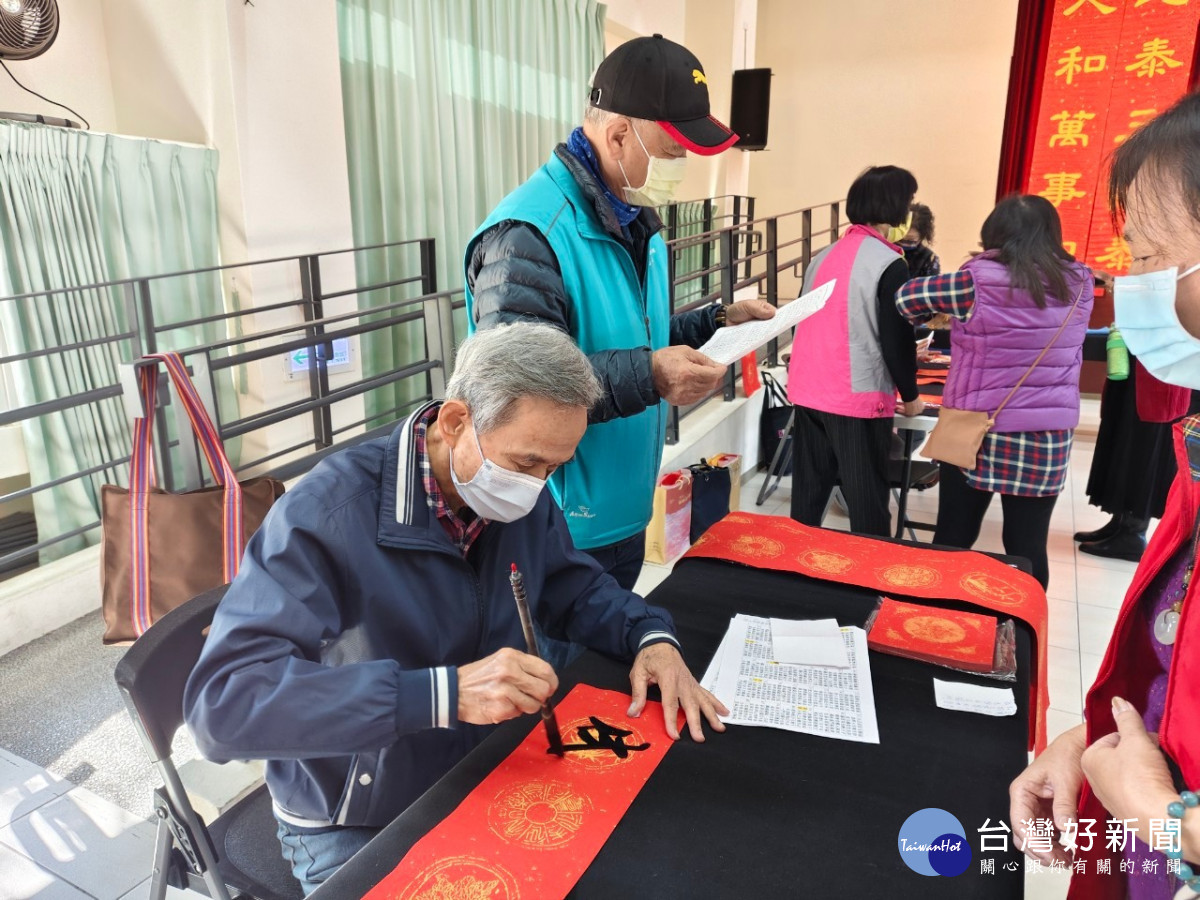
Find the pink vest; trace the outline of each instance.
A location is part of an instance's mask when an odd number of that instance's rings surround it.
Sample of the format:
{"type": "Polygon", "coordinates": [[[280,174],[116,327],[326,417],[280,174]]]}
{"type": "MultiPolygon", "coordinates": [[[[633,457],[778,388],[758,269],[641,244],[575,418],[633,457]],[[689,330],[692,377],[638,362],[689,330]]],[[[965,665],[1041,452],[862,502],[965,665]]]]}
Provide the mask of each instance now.
{"type": "Polygon", "coordinates": [[[895,407],[895,387],[880,348],[878,321],[878,283],[883,273],[903,252],[866,225],[854,225],[840,239],[814,256],[805,273],[802,290],[808,292],[835,278],[836,285],[824,308],[797,325],[788,376],[788,397],[794,404],[821,411],[857,418],[891,418],[895,407]]]}

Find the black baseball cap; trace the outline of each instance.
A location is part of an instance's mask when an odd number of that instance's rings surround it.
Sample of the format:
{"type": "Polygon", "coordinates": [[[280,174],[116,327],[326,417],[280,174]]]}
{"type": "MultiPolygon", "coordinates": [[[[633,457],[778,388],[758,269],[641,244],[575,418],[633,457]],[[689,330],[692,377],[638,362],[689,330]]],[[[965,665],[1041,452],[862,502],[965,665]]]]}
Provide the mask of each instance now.
{"type": "Polygon", "coordinates": [[[589,100],[593,107],[629,117],[654,121],[686,149],[701,155],[715,155],[732,146],[739,138],[729,128],[711,116],[707,80],[700,62],[688,49],[658,34],[648,37],[635,38],[617,47],[602,61],[595,74],[589,100]]]}

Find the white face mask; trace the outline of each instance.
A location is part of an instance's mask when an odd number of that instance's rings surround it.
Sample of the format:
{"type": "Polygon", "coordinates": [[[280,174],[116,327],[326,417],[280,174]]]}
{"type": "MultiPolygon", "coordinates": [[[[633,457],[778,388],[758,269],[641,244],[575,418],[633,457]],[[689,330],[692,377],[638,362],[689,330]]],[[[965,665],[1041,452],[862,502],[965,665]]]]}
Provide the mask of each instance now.
{"type": "Polygon", "coordinates": [[[535,506],[546,482],[536,477],[506,469],[485,458],[477,436],[472,425],[472,433],[483,464],[469,482],[461,482],[454,468],[453,452],[450,448],[450,464],[452,481],[462,500],[478,515],[485,519],[505,523],[512,522],[527,515],[535,506]]]}
{"type": "Polygon", "coordinates": [[[650,155],[635,127],[631,123],[631,128],[648,160],[646,179],[641,187],[636,188],[631,185],[620,160],[617,163],[627,184],[623,191],[626,202],[635,206],[657,207],[665,205],[671,202],[685,174],[687,160],[685,156],[673,159],[655,157],[650,155]]]}
{"type": "Polygon", "coordinates": [[[1114,286],[1115,323],[1129,350],[1155,378],[1166,383],[1193,389],[1200,389],[1200,340],[1192,336],[1181,324],[1176,309],[1176,283],[1200,269],[1199,263],[1178,275],[1176,267],[1143,274],[1117,277],[1114,286]]]}

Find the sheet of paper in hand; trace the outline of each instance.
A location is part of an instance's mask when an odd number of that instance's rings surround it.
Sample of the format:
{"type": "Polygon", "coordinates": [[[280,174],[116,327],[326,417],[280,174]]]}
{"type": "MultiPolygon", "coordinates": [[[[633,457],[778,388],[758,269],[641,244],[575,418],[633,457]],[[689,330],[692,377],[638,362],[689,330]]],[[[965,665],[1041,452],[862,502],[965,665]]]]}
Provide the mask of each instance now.
{"type": "Polygon", "coordinates": [[[740,324],[717,329],[713,337],[698,350],[720,364],[729,365],[787,331],[824,307],[836,284],[836,279],[832,279],[819,287],[778,308],[774,318],[764,320],[754,319],[740,324]]]}
{"type": "Polygon", "coordinates": [[[566,751],[562,758],[548,753],[546,735],[538,723],[526,739],[467,796],[458,808],[413,846],[398,866],[367,894],[365,900],[424,900],[428,898],[463,898],[560,900],[572,890],[673,743],[666,733],[661,704],[647,701],[640,718],[628,718],[629,695],[578,684],[555,708],[566,751]]]}

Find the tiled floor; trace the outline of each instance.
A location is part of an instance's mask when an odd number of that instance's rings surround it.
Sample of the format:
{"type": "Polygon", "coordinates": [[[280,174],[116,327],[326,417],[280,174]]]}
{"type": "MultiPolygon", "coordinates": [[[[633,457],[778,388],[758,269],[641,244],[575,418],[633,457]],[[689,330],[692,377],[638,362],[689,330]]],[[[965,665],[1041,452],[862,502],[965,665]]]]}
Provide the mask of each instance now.
{"type": "MultiPolygon", "coordinates": [[[[103,900],[146,897],[155,827],[149,822],[6,751],[0,750],[0,897],[10,900],[71,900],[90,897],[103,900]]],[[[1134,570],[1133,564],[1101,560],[1077,553],[1071,535],[1076,530],[1098,527],[1106,518],[1087,504],[1084,492],[1093,446],[1080,440],[1073,454],[1070,481],[1055,510],[1050,541],[1050,725],[1052,736],[1081,722],[1083,694],[1098,668],[1117,611],[1134,570]]],[[[742,487],[742,509],[786,516],[790,487],[787,479],[761,508],[753,505],[762,475],[742,487]]],[[[1065,878],[1046,873],[1027,876],[1028,897],[1037,900],[1066,897],[1065,878]]],[[[994,503],[977,548],[1000,551],[1000,506],[994,503]]],[[[932,522],[936,511],[936,490],[912,495],[911,516],[932,522]]],[[[645,593],[670,573],[667,567],[646,565],[638,589],[645,593]]],[[[826,524],[846,528],[848,521],[834,509],[826,524]]]]}

